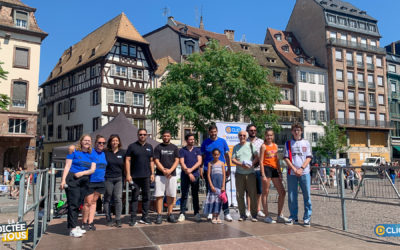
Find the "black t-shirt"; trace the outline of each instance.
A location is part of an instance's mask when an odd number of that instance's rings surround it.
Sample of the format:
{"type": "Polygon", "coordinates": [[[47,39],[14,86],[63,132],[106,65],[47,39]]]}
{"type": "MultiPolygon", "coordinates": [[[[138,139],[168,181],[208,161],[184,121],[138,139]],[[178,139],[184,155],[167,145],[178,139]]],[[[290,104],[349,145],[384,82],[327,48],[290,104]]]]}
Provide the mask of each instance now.
{"type": "Polygon", "coordinates": [[[143,145],[139,143],[139,141],[133,142],[135,143],[130,144],[128,148],[126,153],[126,157],[131,157],[131,164],[130,169],[132,178],[143,178],[150,177],[151,173],[150,164],[150,160],[152,156],[153,158],[153,148],[150,144],[146,143],[143,145]]]}
{"type": "Polygon", "coordinates": [[[120,149],[115,153],[111,151],[105,151],[105,155],[107,163],[105,174],[106,179],[107,178],[111,178],[122,177],[124,173],[125,159],[125,154],[126,154],[125,150],[120,149]]]}
{"type": "MultiPolygon", "coordinates": [[[[180,159],[179,158],[179,153],[178,148],[176,145],[172,144],[166,144],[162,143],[158,145],[157,145],[154,151],[154,158],[159,160],[163,167],[167,169],[170,169],[175,161],[176,158],[180,159]]],[[[163,173],[157,169],[156,170],[156,175],[163,175],[163,173]]],[[[176,170],[172,171],[172,176],[176,176],[176,170]]]]}

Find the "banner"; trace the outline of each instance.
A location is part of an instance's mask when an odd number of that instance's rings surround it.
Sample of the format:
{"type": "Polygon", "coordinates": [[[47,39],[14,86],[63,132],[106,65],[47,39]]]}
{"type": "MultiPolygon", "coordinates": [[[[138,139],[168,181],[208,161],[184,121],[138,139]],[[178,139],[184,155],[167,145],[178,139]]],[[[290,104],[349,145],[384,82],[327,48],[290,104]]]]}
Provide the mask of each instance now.
{"type": "MultiPolygon", "coordinates": [[[[215,122],[218,129],[218,137],[225,139],[228,145],[229,149],[229,155],[231,159],[232,157],[233,147],[239,143],[238,133],[242,130],[246,130],[248,123],[237,123],[219,122],[215,122]]],[[[230,177],[231,181],[226,184],[226,191],[230,205],[237,206],[236,192],[235,177],[236,166],[231,166],[231,173],[230,177]]]]}

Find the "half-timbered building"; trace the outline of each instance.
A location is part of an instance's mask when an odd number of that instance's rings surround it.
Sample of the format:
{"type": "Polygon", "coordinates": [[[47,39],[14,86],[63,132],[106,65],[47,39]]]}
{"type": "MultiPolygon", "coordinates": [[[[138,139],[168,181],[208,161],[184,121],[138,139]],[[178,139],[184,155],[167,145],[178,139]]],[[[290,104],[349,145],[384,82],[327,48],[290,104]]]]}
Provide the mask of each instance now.
{"type": "Polygon", "coordinates": [[[81,41],[65,50],[46,81],[41,86],[43,91],[40,103],[40,114],[41,118],[40,131],[43,136],[42,165],[47,166],[51,162],[52,148],[56,146],[67,145],[78,140],[82,134],[93,132],[113,119],[119,112],[123,112],[130,121],[138,128],[147,128],[151,134],[153,124],[147,118],[149,104],[146,95],[146,90],[153,87],[154,81],[154,73],[157,67],[150,51],[149,44],[139,33],[128,19],[124,12],[85,37],[81,41]]]}

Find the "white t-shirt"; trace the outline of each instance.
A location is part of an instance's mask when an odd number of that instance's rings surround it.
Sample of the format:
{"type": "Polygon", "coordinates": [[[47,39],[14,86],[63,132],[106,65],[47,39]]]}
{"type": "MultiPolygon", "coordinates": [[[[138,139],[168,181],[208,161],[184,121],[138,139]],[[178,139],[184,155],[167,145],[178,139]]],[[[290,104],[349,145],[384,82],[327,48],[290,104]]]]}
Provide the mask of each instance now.
{"type": "MultiPolygon", "coordinates": [[[[306,159],[307,158],[312,158],[312,151],[309,143],[307,140],[303,139],[297,141],[292,139],[290,141],[292,157],[292,163],[297,169],[300,168],[306,159]]],[[[288,142],[286,142],[284,150],[284,158],[286,158],[290,159],[289,154],[288,146],[288,142]]],[[[305,174],[309,174],[310,172],[310,165],[308,164],[303,171],[303,175],[305,174]]],[[[291,176],[296,174],[292,171],[290,171],[291,176]]]]}

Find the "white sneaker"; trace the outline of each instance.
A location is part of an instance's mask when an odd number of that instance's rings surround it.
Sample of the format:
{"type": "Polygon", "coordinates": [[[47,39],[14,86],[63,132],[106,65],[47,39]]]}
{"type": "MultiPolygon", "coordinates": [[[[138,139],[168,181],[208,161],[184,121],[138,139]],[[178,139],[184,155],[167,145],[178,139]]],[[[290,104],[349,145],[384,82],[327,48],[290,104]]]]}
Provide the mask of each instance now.
{"type": "Polygon", "coordinates": [[[246,217],[248,218],[252,218],[251,214],[249,210],[246,210],[246,217]]]}
{"type": "Polygon", "coordinates": [[[73,237],[80,238],[78,237],[82,237],[82,233],[79,232],[81,231],[79,231],[75,228],[71,230],[69,235],[73,237]]]}
{"type": "Polygon", "coordinates": [[[85,234],[86,232],[86,230],[81,228],[80,226],[77,226],[75,229],[82,234],[85,234]]]}
{"type": "Polygon", "coordinates": [[[288,223],[289,221],[290,220],[282,215],[281,216],[277,216],[277,222],[280,223],[288,223]]]}
{"type": "Polygon", "coordinates": [[[260,210],[259,212],[258,210],[257,216],[261,217],[265,217],[265,214],[260,210]]]}
{"type": "Polygon", "coordinates": [[[265,224],[266,223],[272,224],[277,222],[274,220],[270,217],[270,216],[267,216],[264,220],[265,224]]]}
{"type": "Polygon", "coordinates": [[[212,214],[210,214],[207,216],[207,220],[212,220],[212,214]]]}
{"type": "Polygon", "coordinates": [[[233,219],[230,214],[228,214],[224,216],[224,219],[229,222],[232,222],[233,220],[233,219]]]}
{"type": "Polygon", "coordinates": [[[178,220],[178,222],[182,222],[185,221],[185,215],[184,214],[180,214],[178,220]]]}
{"type": "Polygon", "coordinates": [[[194,218],[195,218],[195,220],[196,222],[200,222],[201,221],[201,217],[199,213],[197,213],[194,218]]]}

